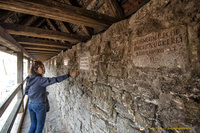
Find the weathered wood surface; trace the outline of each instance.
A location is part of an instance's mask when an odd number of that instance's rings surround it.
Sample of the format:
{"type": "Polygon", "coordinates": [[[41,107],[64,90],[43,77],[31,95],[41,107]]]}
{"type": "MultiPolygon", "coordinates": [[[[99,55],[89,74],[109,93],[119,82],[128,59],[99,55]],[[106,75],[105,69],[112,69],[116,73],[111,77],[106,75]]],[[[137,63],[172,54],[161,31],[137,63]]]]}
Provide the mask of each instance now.
{"type": "Polygon", "coordinates": [[[0,105],[0,118],[5,111],[13,99],[19,91],[21,88],[20,88],[22,84],[18,84],[13,87],[15,87],[17,88],[10,93],[9,94],[7,97],[8,98],[3,99],[3,100],[0,105]]]}
{"type": "Polygon", "coordinates": [[[28,15],[25,19],[24,18],[22,22],[19,23],[22,25],[26,25],[27,26],[31,25],[35,20],[36,22],[37,17],[36,16],[28,15]]]}
{"type": "Polygon", "coordinates": [[[104,29],[108,27],[113,23],[119,20],[116,20],[118,19],[109,16],[97,13],[93,11],[85,10],[87,9],[80,8],[65,4],[60,4],[60,6],[51,5],[47,5],[43,3],[42,2],[38,3],[22,0],[14,0],[16,1],[8,0],[0,0],[0,9],[8,10],[21,13],[34,15],[52,19],[61,21],[68,22],[80,25],[84,25],[90,27],[97,28],[101,27],[100,28],[104,29]]]}
{"type": "Polygon", "coordinates": [[[14,24],[4,23],[0,23],[1,26],[5,28],[8,33],[11,34],[27,36],[42,38],[44,38],[58,40],[74,42],[86,41],[85,40],[89,39],[88,37],[80,36],[72,34],[56,31],[48,30],[26,26],[14,24]]]}
{"type": "Polygon", "coordinates": [[[69,25],[70,24],[66,23],[60,21],[56,21],[56,23],[62,32],[73,33],[73,31],[69,25]]]}
{"type": "Polygon", "coordinates": [[[0,132],[1,133],[10,133],[15,120],[18,112],[23,101],[23,99],[19,99],[21,100],[18,100],[13,108],[11,113],[9,114],[8,118],[2,128],[0,132]]]}
{"type": "Polygon", "coordinates": [[[15,13],[8,11],[4,11],[7,13],[4,13],[4,14],[0,16],[0,19],[3,23],[5,21],[15,13]]]}
{"type": "Polygon", "coordinates": [[[5,29],[4,28],[0,26],[0,43],[3,45],[16,52],[22,52],[26,55],[24,56],[28,56],[31,57],[20,44],[18,44],[14,38],[10,35],[9,35],[5,29]]]}
{"type": "Polygon", "coordinates": [[[112,16],[122,19],[124,18],[124,13],[118,2],[115,0],[105,0],[105,2],[108,6],[112,14],[112,16]]]}
{"type": "Polygon", "coordinates": [[[52,47],[57,48],[61,48],[65,49],[70,47],[69,46],[68,44],[61,44],[54,41],[46,40],[32,38],[18,37],[16,38],[15,38],[18,43],[21,44],[26,45],[41,46],[52,47]]]}
{"type": "Polygon", "coordinates": [[[27,52],[31,53],[29,54],[36,53],[55,53],[56,54],[58,52],[54,51],[47,51],[35,50],[27,50],[27,52]]]}
{"type": "Polygon", "coordinates": [[[51,21],[50,19],[46,19],[47,22],[51,29],[52,30],[57,31],[56,27],[55,26],[51,21]]]}
{"type": "Polygon", "coordinates": [[[49,51],[58,51],[58,52],[62,50],[60,49],[51,48],[47,48],[33,47],[25,47],[23,48],[27,49],[31,50],[29,49],[34,50],[43,50],[46,51],[44,50],[49,51]]]}

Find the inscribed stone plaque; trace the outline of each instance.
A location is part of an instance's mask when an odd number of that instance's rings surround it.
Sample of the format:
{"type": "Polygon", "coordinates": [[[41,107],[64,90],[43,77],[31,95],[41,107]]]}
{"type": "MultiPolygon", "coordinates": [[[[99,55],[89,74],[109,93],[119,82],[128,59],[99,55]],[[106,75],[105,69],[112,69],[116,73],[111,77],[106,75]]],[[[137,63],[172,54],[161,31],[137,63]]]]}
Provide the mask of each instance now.
{"type": "Polygon", "coordinates": [[[54,66],[56,66],[57,65],[56,58],[54,61],[54,66]]]}
{"type": "Polygon", "coordinates": [[[187,62],[186,41],[186,27],[184,26],[177,26],[179,27],[175,27],[157,32],[151,33],[145,36],[135,38],[132,42],[133,46],[133,62],[135,66],[144,67],[152,67],[156,68],[165,66],[166,67],[172,68],[176,67],[181,68],[185,68],[186,62],[187,62]]]}
{"type": "Polygon", "coordinates": [[[89,57],[80,57],[80,69],[83,70],[89,70],[89,57]]]}
{"type": "Polygon", "coordinates": [[[67,66],[68,66],[69,59],[67,58],[66,57],[63,61],[64,65],[67,66]]]}

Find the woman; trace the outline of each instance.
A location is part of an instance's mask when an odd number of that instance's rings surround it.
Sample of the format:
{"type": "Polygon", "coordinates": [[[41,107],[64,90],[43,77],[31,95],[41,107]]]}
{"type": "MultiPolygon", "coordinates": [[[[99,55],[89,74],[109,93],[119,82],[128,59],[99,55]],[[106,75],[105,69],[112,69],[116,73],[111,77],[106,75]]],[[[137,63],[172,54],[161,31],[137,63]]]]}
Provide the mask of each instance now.
{"type": "Polygon", "coordinates": [[[45,69],[44,64],[40,61],[34,61],[31,67],[29,76],[27,78],[26,83],[25,94],[28,95],[29,99],[28,107],[29,109],[31,121],[31,126],[29,130],[29,133],[42,133],[42,132],[45,122],[47,107],[46,108],[47,99],[46,101],[47,96],[46,87],[52,84],[63,81],[71,76],[77,76],[78,72],[77,71],[61,76],[50,78],[43,77],[44,72],[45,74],[45,69]]]}

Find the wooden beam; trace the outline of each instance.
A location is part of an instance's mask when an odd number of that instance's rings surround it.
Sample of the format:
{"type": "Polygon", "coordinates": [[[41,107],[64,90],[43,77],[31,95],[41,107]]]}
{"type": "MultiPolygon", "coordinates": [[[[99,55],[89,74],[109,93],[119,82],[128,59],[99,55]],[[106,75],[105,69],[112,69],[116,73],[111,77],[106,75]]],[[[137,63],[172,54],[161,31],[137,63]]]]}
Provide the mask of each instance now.
{"type": "Polygon", "coordinates": [[[0,45],[0,51],[10,54],[13,54],[14,52],[15,51],[11,50],[8,48],[4,46],[0,45]]]}
{"type": "MultiPolygon", "coordinates": [[[[89,36],[93,36],[92,35],[88,29],[83,25],[80,25],[83,30],[84,33],[89,36]]],[[[69,0],[68,1],[71,6],[72,4],[70,0],[69,0]]]]}
{"type": "Polygon", "coordinates": [[[69,48],[71,47],[67,46],[69,44],[63,44],[65,45],[55,42],[56,41],[45,40],[32,38],[18,37],[16,38],[15,38],[18,43],[21,44],[27,45],[42,46],[51,47],[58,48],[62,48],[64,49],[69,48]]]}
{"type": "Polygon", "coordinates": [[[70,0],[64,0],[65,2],[66,3],[70,5],[70,0]]]}
{"type": "Polygon", "coordinates": [[[59,52],[53,51],[46,51],[34,50],[27,50],[27,52],[32,53],[50,53],[55,54],[59,52]]]}
{"type": "Polygon", "coordinates": [[[82,27],[81,25],[82,29],[87,36],[92,36],[92,33],[87,29],[88,28],[82,25],[82,27]]]}
{"type": "MultiPolygon", "coordinates": [[[[17,52],[17,83],[19,84],[23,82],[23,73],[24,69],[23,62],[23,53],[21,52],[17,52]]],[[[17,96],[18,100],[23,99],[23,85],[22,83],[21,88],[17,94],[17,96]]],[[[20,106],[19,113],[22,113],[24,111],[23,104],[20,106]]]]}
{"type": "Polygon", "coordinates": [[[51,29],[52,30],[57,31],[56,27],[55,26],[50,19],[46,19],[47,22],[51,29]]]}
{"type": "Polygon", "coordinates": [[[9,34],[21,35],[26,36],[42,38],[46,38],[50,39],[59,40],[65,41],[76,42],[84,41],[90,39],[87,37],[79,36],[67,33],[60,32],[56,31],[42,29],[38,28],[34,28],[32,27],[19,25],[6,23],[0,23],[0,25],[4,27],[9,34]]]}
{"type": "Polygon", "coordinates": [[[56,23],[62,32],[73,33],[72,29],[71,28],[68,23],[65,23],[60,21],[56,21],[56,23]]]}
{"type": "Polygon", "coordinates": [[[17,43],[15,39],[10,35],[8,34],[6,30],[2,27],[0,25],[0,43],[3,45],[16,52],[22,52],[26,55],[24,56],[28,56],[31,57],[21,45],[17,43]]]}
{"type": "Polygon", "coordinates": [[[105,15],[97,13],[93,11],[85,10],[87,9],[80,8],[65,4],[66,5],[60,4],[59,5],[61,6],[49,5],[41,4],[33,2],[22,0],[14,0],[16,1],[10,0],[0,0],[0,9],[8,10],[16,12],[24,13],[25,14],[29,14],[42,17],[49,18],[61,21],[73,23],[81,25],[85,25],[89,27],[95,27],[104,29],[108,27],[113,23],[117,21],[118,21],[118,19],[105,15]]]}
{"type": "Polygon", "coordinates": [[[42,25],[45,21],[45,20],[46,19],[39,17],[37,21],[36,19],[36,21],[32,26],[34,27],[38,27],[42,25]]]}
{"type": "Polygon", "coordinates": [[[52,57],[57,55],[55,54],[31,54],[32,56],[37,57],[52,57]]]}
{"type": "Polygon", "coordinates": [[[50,48],[46,48],[36,47],[24,47],[25,49],[34,50],[42,50],[46,51],[44,50],[49,51],[61,51],[61,49],[50,48]]]}
{"type": "Polygon", "coordinates": [[[41,60],[42,59],[46,59],[54,56],[52,55],[34,55],[35,58],[39,58],[41,60]]]}
{"type": "Polygon", "coordinates": [[[37,55],[33,55],[36,57],[50,57],[55,55],[45,55],[39,54],[37,55]]]}
{"type": "Polygon", "coordinates": [[[39,60],[43,59],[41,60],[45,59],[44,60],[47,59],[48,59],[54,56],[55,55],[32,55],[36,58],[39,58],[39,60]]]}
{"type": "Polygon", "coordinates": [[[115,0],[105,0],[105,1],[111,12],[113,17],[119,18],[122,19],[124,18],[124,13],[118,2],[115,0]]]}
{"type": "Polygon", "coordinates": [[[63,46],[59,45],[61,46],[57,45],[53,45],[45,44],[39,44],[30,42],[30,43],[23,42],[19,44],[23,44],[23,46],[27,45],[36,46],[43,46],[47,47],[60,48],[65,49],[69,47],[63,46]]]}
{"type": "Polygon", "coordinates": [[[4,30],[0,25],[0,43],[5,46],[17,52],[20,52],[21,50],[21,46],[12,38],[13,37],[9,35],[6,31],[7,30],[4,30]]]}
{"type": "Polygon", "coordinates": [[[3,22],[7,20],[7,19],[13,15],[13,12],[7,11],[6,12],[6,13],[2,15],[1,14],[0,20],[3,22]]]}
{"type": "Polygon", "coordinates": [[[31,25],[35,20],[36,22],[37,17],[36,16],[32,16],[32,14],[30,17],[30,15],[19,24],[28,26],[31,25]]]}
{"type": "Polygon", "coordinates": [[[54,53],[29,53],[32,55],[57,55],[54,53]]]}

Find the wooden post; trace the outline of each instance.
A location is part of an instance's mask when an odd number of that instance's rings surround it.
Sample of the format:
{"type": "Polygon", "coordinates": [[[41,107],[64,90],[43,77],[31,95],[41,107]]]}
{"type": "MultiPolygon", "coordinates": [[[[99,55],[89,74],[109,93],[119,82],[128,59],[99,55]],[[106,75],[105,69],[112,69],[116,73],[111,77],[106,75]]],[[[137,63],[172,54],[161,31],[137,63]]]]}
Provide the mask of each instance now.
{"type": "Polygon", "coordinates": [[[27,67],[28,75],[29,75],[31,65],[30,67],[30,58],[28,58],[28,66],[27,64],[28,69],[27,67]]]}
{"type": "MultiPolygon", "coordinates": [[[[17,83],[22,83],[23,81],[23,53],[22,52],[18,52],[17,55],[17,83]]],[[[21,86],[21,90],[19,91],[17,95],[18,95],[18,100],[21,100],[23,97],[23,83],[21,86]]],[[[19,113],[22,113],[24,111],[23,106],[23,101],[22,104],[20,108],[19,113]]]]}

